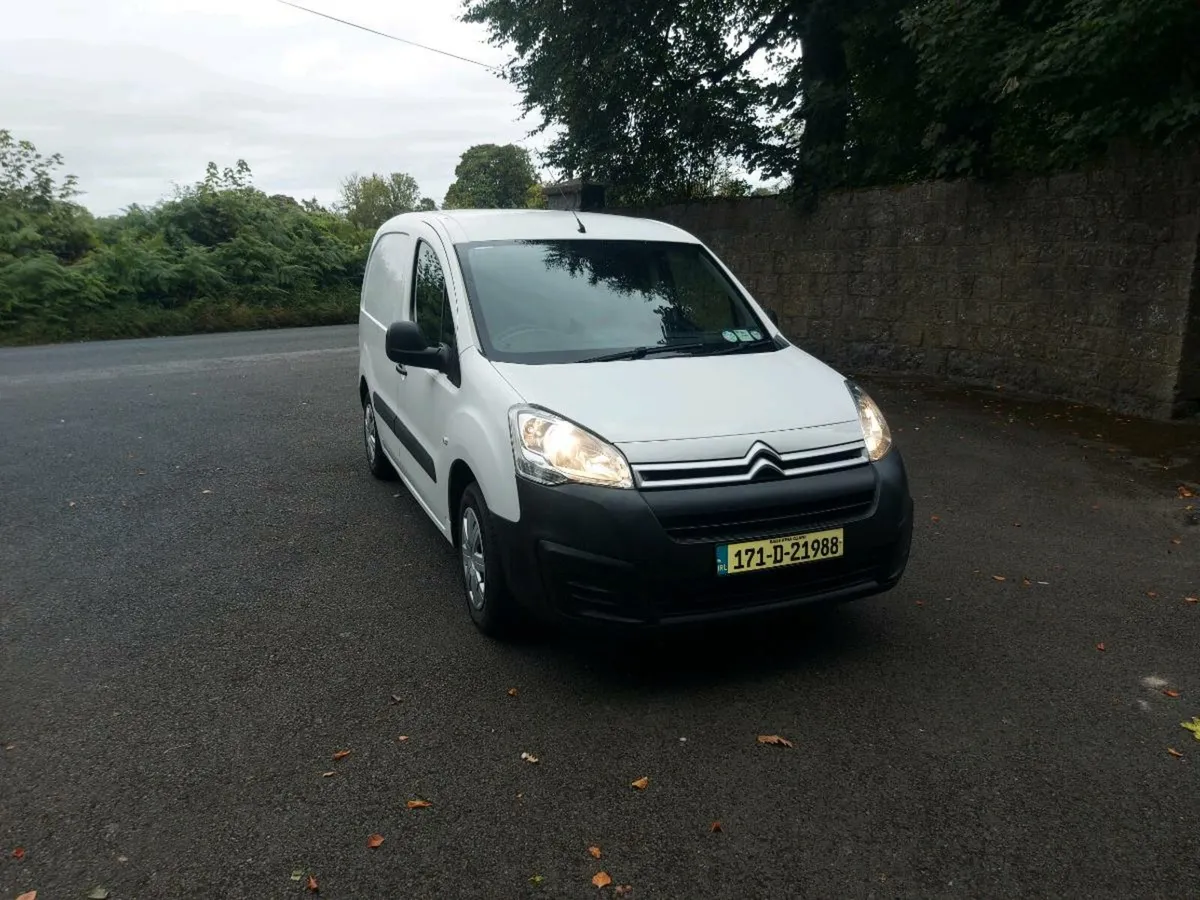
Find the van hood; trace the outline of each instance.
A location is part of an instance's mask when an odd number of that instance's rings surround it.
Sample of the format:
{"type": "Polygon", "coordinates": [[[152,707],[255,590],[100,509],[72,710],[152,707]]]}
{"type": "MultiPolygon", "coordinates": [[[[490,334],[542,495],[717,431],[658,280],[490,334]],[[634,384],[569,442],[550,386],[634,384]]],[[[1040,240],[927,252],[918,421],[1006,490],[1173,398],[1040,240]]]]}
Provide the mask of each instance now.
{"type": "Polygon", "coordinates": [[[684,356],[608,362],[543,365],[492,363],[525,402],[559,413],[613,443],[679,440],[765,433],[858,421],[858,412],[842,375],[795,346],[776,351],[718,356],[684,356]]]}

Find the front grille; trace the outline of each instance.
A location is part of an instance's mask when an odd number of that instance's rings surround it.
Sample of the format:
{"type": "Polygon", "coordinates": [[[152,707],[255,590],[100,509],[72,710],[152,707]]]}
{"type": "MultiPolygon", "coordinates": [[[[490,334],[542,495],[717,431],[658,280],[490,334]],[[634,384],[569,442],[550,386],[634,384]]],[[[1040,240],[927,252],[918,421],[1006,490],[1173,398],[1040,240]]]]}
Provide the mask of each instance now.
{"type": "Polygon", "coordinates": [[[862,566],[861,561],[842,559],[789,567],[777,570],[709,578],[701,582],[680,584],[670,587],[655,598],[658,613],[663,619],[729,610],[740,610],[815,597],[837,591],[868,587],[878,582],[878,568],[862,566]]]}
{"type": "Polygon", "coordinates": [[[632,466],[639,487],[645,490],[698,487],[739,484],[809,475],[866,464],[868,460],[864,444],[860,441],[815,449],[780,454],[758,441],[741,458],[698,461],[636,464],[632,466]]]}
{"type": "Polygon", "coordinates": [[[770,537],[812,529],[818,526],[836,525],[864,517],[872,510],[876,491],[872,487],[811,501],[793,501],[784,506],[764,507],[741,510],[706,509],[700,512],[656,513],[660,523],[671,539],[681,543],[704,542],[725,542],[770,537]]]}

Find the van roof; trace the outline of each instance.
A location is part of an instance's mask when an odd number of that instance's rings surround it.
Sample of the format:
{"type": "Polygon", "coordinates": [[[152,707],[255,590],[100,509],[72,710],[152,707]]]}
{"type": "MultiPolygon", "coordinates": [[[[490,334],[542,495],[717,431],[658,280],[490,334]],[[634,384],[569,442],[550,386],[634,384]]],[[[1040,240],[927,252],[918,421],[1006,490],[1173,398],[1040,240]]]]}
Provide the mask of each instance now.
{"type": "Polygon", "coordinates": [[[544,239],[599,239],[652,240],[697,243],[695,236],[667,223],[633,216],[586,212],[573,213],[569,211],[517,209],[512,210],[470,209],[405,213],[391,219],[380,228],[381,233],[417,221],[436,221],[444,227],[454,243],[497,240],[544,239]],[[580,221],[587,233],[579,232],[580,221]]]}

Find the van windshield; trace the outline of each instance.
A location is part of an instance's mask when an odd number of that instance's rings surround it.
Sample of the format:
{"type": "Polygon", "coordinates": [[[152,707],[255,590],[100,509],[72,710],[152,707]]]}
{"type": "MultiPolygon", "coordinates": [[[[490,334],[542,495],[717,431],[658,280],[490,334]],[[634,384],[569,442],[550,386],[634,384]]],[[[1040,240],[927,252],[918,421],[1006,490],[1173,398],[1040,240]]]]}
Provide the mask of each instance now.
{"type": "Polygon", "coordinates": [[[777,347],[736,288],[701,246],[692,243],[582,239],[578,240],[525,240],[466,243],[456,247],[465,278],[474,320],[485,354],[495,361],[529,363],[562,363],[659,356],[768,351],[777,347]]]}

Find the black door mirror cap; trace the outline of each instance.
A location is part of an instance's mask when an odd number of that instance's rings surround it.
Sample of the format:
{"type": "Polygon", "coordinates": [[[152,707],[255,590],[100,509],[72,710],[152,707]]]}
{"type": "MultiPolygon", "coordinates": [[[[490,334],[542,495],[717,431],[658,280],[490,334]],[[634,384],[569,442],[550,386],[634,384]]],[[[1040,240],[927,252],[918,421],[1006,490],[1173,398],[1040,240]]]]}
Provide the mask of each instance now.
{"type": "Polygon", "coordinates": [[[388,328],[385,339],[385,352],[389,360],[401,365],[445,371],[447,366],[446,362],[448,355],[443,345],[432,345],[417,323],[410,321],[396,321],[388,328]]]}

